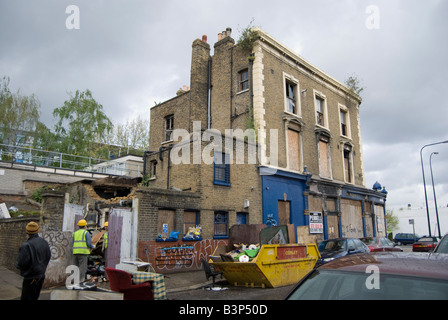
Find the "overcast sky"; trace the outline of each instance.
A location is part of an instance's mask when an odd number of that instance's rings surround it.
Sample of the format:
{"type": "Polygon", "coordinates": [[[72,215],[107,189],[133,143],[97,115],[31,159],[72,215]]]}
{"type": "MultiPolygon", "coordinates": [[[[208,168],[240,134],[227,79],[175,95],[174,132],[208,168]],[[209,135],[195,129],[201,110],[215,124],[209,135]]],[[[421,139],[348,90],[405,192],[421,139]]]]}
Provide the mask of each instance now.
{"type": "MultiPolygon", "coordinates": [[[[138,0],[128,1],[0,0],[0,77],[10,76],[10,89],[28,95],[34,93],[41,101],[41,119],[48,127],[53,128],[52,110],[63,105],[72,91],[90,89],[95,99],[103,105],[105,113],[116,123],[123,123],[138,116],[149,119],[149,107],[173,97],[181,85],[189,85],[191,42],[205,34],[211,44],[217,41],[217,34],[228,27],[233,29],[233,36],[237,41],[241,31],[251,22],[328,74],[342,82],[350,75],[356,74],[365,88],[360,109],[366,187],[370,188],[377,180],[389,191],[387,203],[390,208],[410,204],[414,207],[424,206],[424,192],[419,150],[426,144],[447,140],[448,101],[444,96],[447,90],[448,26],[448,1],[430,0],[394,0],[282,1],[246,0],[200,1],[148,1],[138,0]],[[79,29],[68,29],[66,22],[73,26],[72,11],[65,12],[69,5],[76,5],[79,10],[79,29]]],[[[448,202],[448,143],[423,149],[423,155],[427,180],[429,205],[433,212],[433,194],[428,163],[431,152],[440,152],[432,160],[438,204],[446,206],[448,202]]]]}

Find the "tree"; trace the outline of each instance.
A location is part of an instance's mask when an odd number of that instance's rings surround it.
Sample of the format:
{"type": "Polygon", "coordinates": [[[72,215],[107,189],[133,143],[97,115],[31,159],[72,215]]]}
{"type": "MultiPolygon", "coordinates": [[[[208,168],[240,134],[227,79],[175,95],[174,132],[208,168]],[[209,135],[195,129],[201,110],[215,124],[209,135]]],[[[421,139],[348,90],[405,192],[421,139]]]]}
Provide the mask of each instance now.
{"type": "Polygon", "coordinates": [[[350,75],[345,81],[345,83],[350,90],[360,96],[361,96],[362,91],[366,88],[362,87],[360,81],[356,75],[350,75]]]}
{"type": "Polygon", "coordinates": [[[9,78],[4,76],[0,85],[0,136],[2,144],[14,145],[12,146],[22,145],[30,143],[30,139],[33,135],[40,117],[40,103],[36,96],[33,94],[29,96],[22,95],[19,89],[16,93],[12,93],[9,89],[9,78]]]}
{"type": "Polygon", "coordinates": [[[53,116],[59,118],[54,131],[60,136],[62,150],[59,151],[75,155],[93,157],[107,156],[107,151],[99,143],[103,135],[107,135],[113,128],[113,124],[103,111],[103,107],[92,97],[92,93],[88,89],[84,92],[77,91],[71,96],[69,100],[65,101],[63,106],[53,111],[53,116]]]}
{"type": "Polygon", "coordinates": [[[393,215],[393,210],[386,210],[386,218],[385,216],[387,226],[387,230],[388,232],[392,232],[398,228],[399,221],[397,217],[393,215]]]}
{"type": "Polygon", "coordinates": [[[117,144],[121,145],[127,148],[131,148],[145,150],[149,147],[149,120],[144,120],[139,117],[131,121],[128,121],[124,124],[120,124],[115,126],[116,130],[115,132],[116,134],[117,144]]]}

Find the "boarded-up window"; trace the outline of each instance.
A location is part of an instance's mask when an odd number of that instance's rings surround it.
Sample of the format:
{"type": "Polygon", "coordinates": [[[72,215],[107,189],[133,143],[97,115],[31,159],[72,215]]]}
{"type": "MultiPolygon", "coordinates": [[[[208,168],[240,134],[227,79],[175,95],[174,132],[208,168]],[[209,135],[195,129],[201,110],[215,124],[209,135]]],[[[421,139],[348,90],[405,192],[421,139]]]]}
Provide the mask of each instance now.
{"type": "Polygon", "coordinates": [[[174,230],[175,212],[174,210],[167,210],[162,209],[158,210],[158,226],[157,230],[158,234],[164,235],[165,236],[169,236],[172,230],[173,231],[174,230]]]}
{"type": "Polygon", "coordinates": [[[384,237],[386,236],[385,223],[384,208],[383,206],[375,205],[374,206],[374,212],[376,219],[375,221],[376,225],[377,236],[380,237],[384,237]]]}
{"type": "Polygon", "coordinates": [[[339,230],[338,215],[333,213],[334,214],[329,214],[331,213],[327,214],[328,236],[330,239],[333,238],[338,238],[339,236],[339,230]]]}
{"type": "Polygon", "coordinates": [[[188,232],[189,228],[193,228],[197,225],[199,224],[199,214],[195,211],[184,211],[184,228],[183,233],[185,234],[188,232]]]}
{"type": "Polygon", "coordinates": [[[320,176],[326,178],[331,178],[331,168],[328,143],[329,141],[326,137],[321,137],[319,140],[318,148],[319,154],[319,164],[320,176]]]}
{"type": "Polygon", "coordinates": [[[341,213],[342,235],[344,237],[363,237],[362,212],[361,202],[353,200],[345,199],[341,199],[341,213]]]}
{"type": "Polygon", "coordinates": [[[300,163],[300,137],[298,132],[294,130],[288,129],[288,161],[289,169],[300,171],[301,166],[300,163]]]}
{"type": "Polygon", "coordinates": [[[279,221],[279,225],[285,225],[290,223],[290,202],[288,201],[278,201],[278,211],[279,221]]]}

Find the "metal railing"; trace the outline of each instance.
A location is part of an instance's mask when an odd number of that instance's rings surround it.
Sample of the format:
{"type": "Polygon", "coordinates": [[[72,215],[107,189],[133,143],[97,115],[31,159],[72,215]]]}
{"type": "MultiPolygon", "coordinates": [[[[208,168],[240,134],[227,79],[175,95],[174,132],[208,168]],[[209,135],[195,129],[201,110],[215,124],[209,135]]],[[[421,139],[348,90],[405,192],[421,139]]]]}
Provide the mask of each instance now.
{"type": "Polygon", "coordinates": [[[11,163],[12,168],[15,164],[20,165],[27,165],[35,167],[45,167],[57,169],[63,169],[77,171],[101,173],[107,175],[120,175],[135,176],[139,177],[142,176],[139,166],[132,166],[135,168],[129,168],[121,162],[114,162],[111,160],[80,156],[31,148],[32,147],[24,147],[0,144],[0,161],[2,162],[11,163]],[[107,161],[108,165],[104,165],[107,161]]]}

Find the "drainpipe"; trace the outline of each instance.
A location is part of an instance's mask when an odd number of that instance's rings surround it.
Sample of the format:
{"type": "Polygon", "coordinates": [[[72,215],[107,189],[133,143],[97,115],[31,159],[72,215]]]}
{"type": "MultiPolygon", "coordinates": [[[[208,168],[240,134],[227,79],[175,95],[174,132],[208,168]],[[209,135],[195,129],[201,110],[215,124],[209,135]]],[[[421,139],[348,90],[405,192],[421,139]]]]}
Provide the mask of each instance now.
{"type": "Polygon", "coordinates": [[[211,56],[209,56],[208,67],[208,92],[207,111],[207,128],[210,129],[211,127],[211,67],[212,63],[211,56]]]}
{"type": "Polygon", "coordinates": [[[251,113],[250,111],[251,117],[251,119],[255,126],[254,120],[253,101],[253,61],[254,59],[252,57],[254,57],[254,53],[251,53],[251,58],[252,59],[249,59],[249,69],[250,80],[249,84],[250,94],[250,107],[251,113]]]}
{"type": "Polygon", "coordinates": [[[174,144],[170,144],[167,149],[168,151],[167,164],[168,162],[167,173],[167,189],[169,189],[170,183],[170,169],[171,165],[170,156],[173,145],[174,144]]]}
{"type": "Polygon", "coordinates": [[[143,158],[143,178],[145,178],[146,174],[146,160],[148,151],[144,151],[143,158]]]}
{"type": "Polygon", "coordinates": [[[233,45],[230,49],[230,129],[234,128],[233,127],[233,47],[234,49],[233,45]]]}

